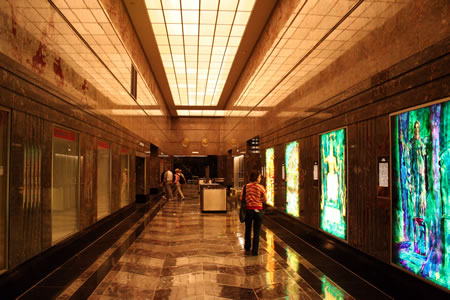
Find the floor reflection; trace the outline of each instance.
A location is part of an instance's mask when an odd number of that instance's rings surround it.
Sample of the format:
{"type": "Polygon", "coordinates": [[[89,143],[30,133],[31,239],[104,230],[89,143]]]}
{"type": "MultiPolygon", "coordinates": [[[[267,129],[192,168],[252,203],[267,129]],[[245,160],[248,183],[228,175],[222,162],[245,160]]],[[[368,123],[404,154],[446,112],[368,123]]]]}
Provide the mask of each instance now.
{"type": "Polygon", "coordinates": [[[237,211],[230,211],[226,213],[201,213],[197,188],[193,187],[185,189],[186,200],[178,202],[170,200],[139,236],[90,297],[91,299],[264,299],[352,299],[314,266],[293,250],[264,226],[260,246],[260,255],[255,257],[246,255],[243,245],[244,224],[239,222],[237,211]],[[314,287],[301,274],[302,270],[307,270],[322,287],[314,287]]]}

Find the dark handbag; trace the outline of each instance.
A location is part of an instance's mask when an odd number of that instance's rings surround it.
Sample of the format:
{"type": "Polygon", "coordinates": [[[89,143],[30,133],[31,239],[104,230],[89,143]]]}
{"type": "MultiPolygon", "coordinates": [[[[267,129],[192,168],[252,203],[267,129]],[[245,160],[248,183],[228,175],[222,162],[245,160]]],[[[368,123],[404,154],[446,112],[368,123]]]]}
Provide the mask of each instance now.
{"type": "Polygon", "coordinates": [[[239,213],[239,218],[241,223],[245,222],[246,212],[246,203],[245,199],[246,193],[246,186],[244,186],[243,191],[241,205],[239,213]]]}

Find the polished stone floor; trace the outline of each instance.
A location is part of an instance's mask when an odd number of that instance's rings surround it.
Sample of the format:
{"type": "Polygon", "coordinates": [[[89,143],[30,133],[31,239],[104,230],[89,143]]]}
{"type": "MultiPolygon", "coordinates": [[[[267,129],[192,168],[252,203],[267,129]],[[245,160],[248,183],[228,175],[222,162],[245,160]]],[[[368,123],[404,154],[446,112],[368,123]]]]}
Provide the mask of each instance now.
{"type": "Polygon", "coordinates": [[[88,299],[354,299],[298,253],[293,250],[264,226],[261,238],[259,255],[254,257],[246,255],[243,246],[244,225],[240,223],[236,211],[225,213],[201,213],[197,189],[186,190],[186,199],[180,202],[169,201],[146,227],[102,281],[88,299]],[[310,278],[301,278],[299,268],[306,268],[310,278]],[[276,247],[283,247],[287,255],[283,258],[277,254],[276,247]]]}

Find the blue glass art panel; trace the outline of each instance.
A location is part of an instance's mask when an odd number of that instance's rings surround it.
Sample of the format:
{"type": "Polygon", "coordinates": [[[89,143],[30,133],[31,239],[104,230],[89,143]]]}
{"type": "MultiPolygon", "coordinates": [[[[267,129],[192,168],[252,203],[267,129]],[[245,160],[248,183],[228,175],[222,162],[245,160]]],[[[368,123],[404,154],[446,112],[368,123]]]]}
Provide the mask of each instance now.
{"type": "Polygon", "coordinates": [[[392,262],[397,265],[448,289],[450,288],[450,213],[449,190],[450,156],[450,102],[447,101],[429,106],[408,111],[397,115],[392,118],[392,199],[392,233],[393,245],[392,262]]]}

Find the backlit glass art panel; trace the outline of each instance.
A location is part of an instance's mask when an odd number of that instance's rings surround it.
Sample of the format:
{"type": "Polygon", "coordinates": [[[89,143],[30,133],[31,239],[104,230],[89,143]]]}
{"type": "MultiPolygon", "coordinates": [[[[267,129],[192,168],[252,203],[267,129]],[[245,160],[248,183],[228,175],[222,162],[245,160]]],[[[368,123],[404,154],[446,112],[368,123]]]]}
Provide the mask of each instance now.
{"type": "Polygon", "coordinates": [[[448,101],[402,113],[392,118],[392,163],[393,197],[392,221],[393,245],[392,262],[414,273],[448,289],[450,288],[450,213],[449,190],[450,156],[450,103],[448,101]]]}
{"type": "Polygon", "coordinates": [[[286,146],[285,158],[286,174],[286,212],[291,215],[298,217],[299,215],[299,142],[292,142],[286,146]]]}
{"type": "Polygon", "coordinates": [[[340,238],[346,239],[347,216],[347,200],[346,177],[346,129],[341,129],[321,135],[320,140],[321,174],[321,198],[320,207],[321,223],[320,225],[323,230],[340,238]]]}
{"type": "Polygon", "coordinates": [[[270,148],[266,150],[266,180],[267,200],[267,204],[268,204],[272,206],[274,205],[274,187],[275,177],[274,156],[274,148],[270,148]]]}

